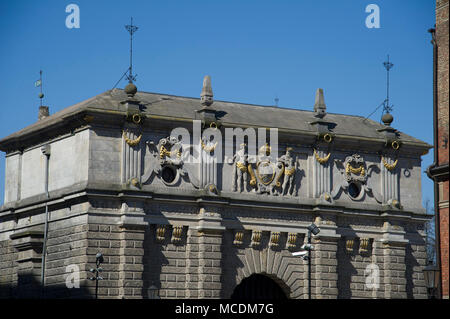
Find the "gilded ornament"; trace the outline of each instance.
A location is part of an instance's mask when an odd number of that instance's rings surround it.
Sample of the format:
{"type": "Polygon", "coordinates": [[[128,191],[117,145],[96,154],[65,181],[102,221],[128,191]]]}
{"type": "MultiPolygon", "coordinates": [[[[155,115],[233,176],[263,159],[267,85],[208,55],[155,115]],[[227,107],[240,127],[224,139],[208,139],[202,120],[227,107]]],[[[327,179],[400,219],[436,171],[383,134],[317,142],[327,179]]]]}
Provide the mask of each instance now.
{"type": "Polygon", "coordinates": [[[201,145],[203,150],[205,150],[205,151],[210,153],[214,151],[218,143],[217,142],[212,146],[208,146],[203,142],[205,141],[201,140],[201,145]]]}
{"type": "Polygon", "coordinates": [[[288,236],[288,248],[291,249],[295,248],[296,247],[297,237],[297,233],[289,233],[288,236]]]}
{"type": "Polygon", "coordinates": [[[324,157],[320,158],[316,150],[314,148],[314,154],[316,159],[320,164],[324,164],[329,160],[331,153],[328,153],[328,155],[324,157]]]}
{"type": "Polygon", "coordinates": [[[350,172],[357,175],[365,176],[365,170],[363,164],[361,164],[358,168],[354,168],[350,163],[347,163],[346,168],[346,174],[349,175],[350,173],[350,172]]]}
{"type": "Polygon", "coordinates": [[[139,144],[142,137],[142,134],[140,135],[135,139],[131,139],[126,136],[126,132],[124,130],[123,132],[123,137],[125,141],[129,146],[133,147],[139,144]]]}
{"type": "Polygon", "coordinates": [[[295,172],[296,168],[295,170],[295,167],[291,167],[290,169],[285,169],[284,174],[287,176],[292,176],[295,172]]]}
{"type": "Polygon", "coordinates": [[[394,170],[398,162],[398,159],[396,159],[394,163],[390,164],[387,163],[383,157],[382,158],[382,162],[385,168],[389,170],[390,171],[394,170]]]}
{"type": "Polygon", "coordinates": [[[173,229],[172,236],[172,240],[171,238],[172,243],[180,243],[181,241],[182,236],[183,226],[174,226],[173,229]]]}
{"type": "Polygon", "coordinates": [[[166,228],[165,225],[158,225],[156,231],[156,241],[159,242],[163,242],[165,239],[165,232],[166,228]]]}
{"type": "Polygon", "coordinates": [[[368,238],[361,238],[360,241],[360,252],[364,252],[362,253],[368,252],[369,248],[370,239],[368,238]]]}
{"type": "Polygon", "coordinates": [[[262,232],[259,230],[254,230],[252,231],[251,246],[254,247],[259,246],[261,242],[261,236],[262,232]]]}
{"type": "Polygon", "coordinates": [[[255,174],[251,165],[252,164],[248,164],[248,172],[249,172],[251,177],[250,181],[250,185],[254,187],[255,187],[257,182],[255,174]]]}
{"type": "Polygon", "coordinates": [[[235,236],[235,238],[233,244],[236,245],[241,245],[243,243],[243,239],[244,233],[243,231],[236,231],[235,236]]]}
{"type": "Polygon", "coordinates": [[[163,159],[167,156],[170,157],[174,156],[175,154],[177,157],[181,157],[181,150],[177,150],[169,151],[162,145],[160,149],[160,158],[163,159]]]}
{"type": "Polygon", "coordinates": [[[247,173],[247,168],[245,164],[246,163],[240,162],[236,162],[236,164],[237,168],[241,170],[241,171],[245,173],[246,171],[247,173]]]}
{"type": "Polygon", "coordinates": [[[350,253],[351,252],[353,251],[354,244],[354,240],[353,238],[351,239],[347,239],[346,242],[346,251],[350,253]]]}
{"type": "Polygon", "coordinates": [[[275,247],[278,246],[279,242],[280,234],[280,232],[271,232],[270,245],[271,247],[275,247]]]}
{"type": "Polygon", "coordinates": [[[328,133],[326,133],[323,137],[324,141],[327,143],[331,143],[332,139],[332,135],[328,133]]]}

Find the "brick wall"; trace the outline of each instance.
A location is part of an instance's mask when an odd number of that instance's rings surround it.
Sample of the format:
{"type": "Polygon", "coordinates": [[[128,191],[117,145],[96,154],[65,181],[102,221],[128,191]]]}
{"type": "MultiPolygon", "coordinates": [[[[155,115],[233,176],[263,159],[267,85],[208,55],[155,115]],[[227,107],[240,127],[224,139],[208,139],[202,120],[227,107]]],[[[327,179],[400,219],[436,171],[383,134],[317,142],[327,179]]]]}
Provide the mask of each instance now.
{"type": "MultiPolygon", "coordinates": [[[[437,64],[437,83],[438,131],[438,145],[434,145],[438,153],[438,164],[443,165],[449,162],[449,153],[448,149],[449,139],[449,52],[449,11],[448,0],[436,0],[436,39],[438,47],[437,64]]],[[[440,231],[440,245],[442,282],[442,294],[444,298],[449,298],[449,226],[448,222],[449,216],[449,183],[447,174],[447,180],[440,183],[439,199],[440,231]]]]}
{"type": "Polygon", "coordinates": [[[0,298],[9,298],[12,294],[13,288],[17,281],[17,264],[16,262],[18,253],[10,244],[9,239],[4,241],[0,241],[0,298]]]}

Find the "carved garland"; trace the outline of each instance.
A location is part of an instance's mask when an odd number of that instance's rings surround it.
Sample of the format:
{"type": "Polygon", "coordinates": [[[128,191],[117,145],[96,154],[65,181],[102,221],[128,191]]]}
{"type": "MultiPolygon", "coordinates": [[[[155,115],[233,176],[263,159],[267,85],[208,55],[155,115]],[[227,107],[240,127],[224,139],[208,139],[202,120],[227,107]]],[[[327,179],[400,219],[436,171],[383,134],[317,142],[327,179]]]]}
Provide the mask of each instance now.
{"type": "Polygon", "coordinates": [[[210,153],[214,151],[218,143],[216,142],[213,146],[209,146],[209,147],[205,144],[203,140],[201,140],[201,145],[203,150],[205,150],[205,151],[210,153]]]}
{"type": "Polygon", "coordinates": [[[139,144],[142,137],[142,134],[140,135],[135,139],[131,139],[126,136],[126,131],[123,131],[123,137],[125,141],[128,145],[133,147],[139,144]]]}
{"type": "Polygon", "coordinates": [[[382,158],[382,162],[385,168],[389,170],[390,171],[394,170],[398,162],[398,159],[396,159],[394,163],[390,164],[387,163],[383,157],[382,158]]]}
{"type": "Polygon", "coordinates": [[[161,146],[160,151],[160,158],[163,159],[167,156],[171,157],[176,154],[177,157],[181,157],[181,150],[168,151],[164,146],[161,146]]]}
{"type": "Polygon", "coordinates": [[[350,173],[350,172],[357,175],[365,176],[365,170],[363,165],[362,164],[357,168],[352,167],[350,163],[347,163],[346,168],[346,174],[349,175],[350,173]]]}
{"type": "Polygon", "coordinates": [[[315,148],[314,150],[314,154],[316,159],[320,164],[324,164],[329,160],[331,153],[328,153],[328,155],[324,157],[320,158],[315,148]]]}

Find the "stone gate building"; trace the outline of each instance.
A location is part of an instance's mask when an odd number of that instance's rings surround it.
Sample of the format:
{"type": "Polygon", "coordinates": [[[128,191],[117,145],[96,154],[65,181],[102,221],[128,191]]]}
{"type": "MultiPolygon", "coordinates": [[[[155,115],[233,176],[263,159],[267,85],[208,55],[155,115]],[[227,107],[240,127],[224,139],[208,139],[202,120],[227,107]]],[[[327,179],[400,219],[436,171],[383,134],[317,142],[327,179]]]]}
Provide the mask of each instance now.
{"type": "Polygon", "coordinates": [[[37,122],[1,140],[0,149],[6,153],[6,180],[4,204],[0,209],[0,292],[3,297],[93,297],[95,285],[88,269],[95,267],[95,256],[99,251],[104,255],[103,270],[98,292],[100,298],[149,298],[149,287],[156,287],[161,298],[226,298],[235,297],[308,298],[308,262],[292,255],[306,242],[308,226],[313,222],[321,231],[312,238],[314,247],[311,260],[311,298],[426,298],[422,269],[425,264],[424,224],[428,219],[421,203],[421,157],[431,146],[392,128],[392,115],[384,114],[382,124],[357,116],[327,113],[322,89],[317,90],[314,110],[310,111],[214,101],[209,77],[205,77],[201,99],[141,92],[132,84],[121,90],[111,90],[49,116],[43,112],[37,122]],[[68,288],[67,282],[71,283],[80,269],[80,288],[68,288]],[[45,287],[41,293],[42,273],[45,287]]]}

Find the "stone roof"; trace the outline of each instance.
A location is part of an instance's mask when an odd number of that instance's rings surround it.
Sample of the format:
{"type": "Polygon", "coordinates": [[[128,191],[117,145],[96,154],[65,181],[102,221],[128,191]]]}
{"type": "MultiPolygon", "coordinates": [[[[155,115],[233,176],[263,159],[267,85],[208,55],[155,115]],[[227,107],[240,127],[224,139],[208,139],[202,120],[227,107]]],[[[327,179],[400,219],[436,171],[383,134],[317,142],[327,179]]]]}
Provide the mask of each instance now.
{"type": "MultiPolygon", "coordinates": [[[[220,121],[224,125],[237,125],[243,127],[271,127],[301,132],[316,132],[316,128],[312,126],[311,122],[317,121],[313,111],[277,107],[273,106],[265,106],[215,100],[211,108],[219,112],[220,121]]],[[[125,114],[124,106],[120,102],[126,100],[127,96],[122,89],[113,89],[105,92],[94,97],[64,109],[0,140],[0,150],[7,151],[6,144],[10,144],[14,140],[20,140],[28,135],[37,133],[52,126],[61,124],[73,115],[87,111],[106,112],[116,112],[125,114]]],[[[200,98],[183,97],[164,94],[144,92],[137,92],[135,98],[146,106],[145,114],[149,115],[187,119],[196,119],[196,111],[202,108],[200,98]]],[[[381,140],[385,139],[383,134],[377,130],[384,128],[384,125],[369,119],[365,119],[360,116],[328,113],[323,120],[337,124],[333,130],[333,134],[381,140]]],[[[429,144],[399,131],[399,138],[404,142],[409,142],[425,149],[432,148],[429,144]]]]}

